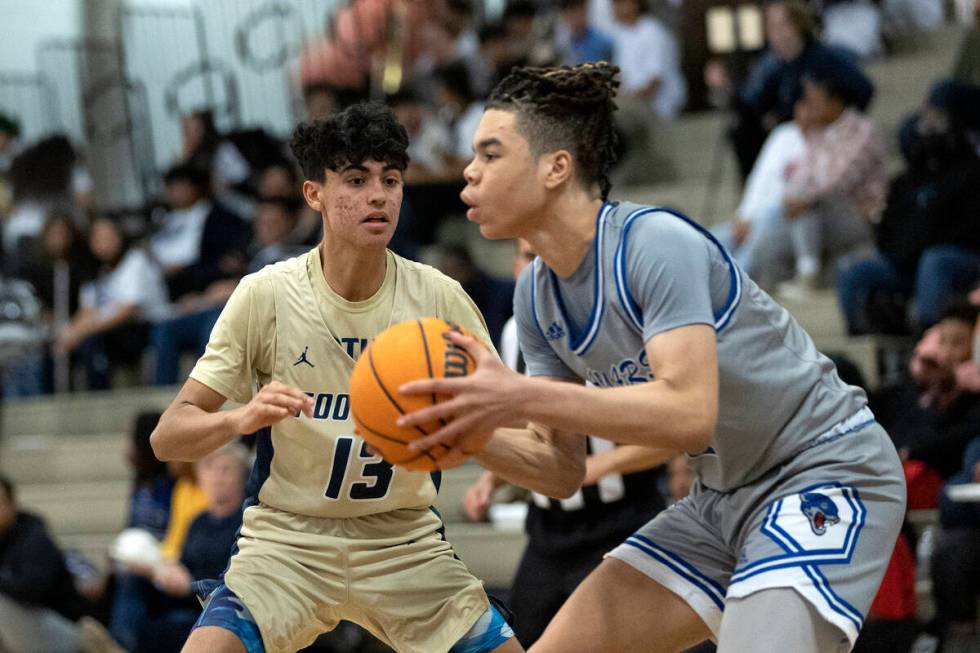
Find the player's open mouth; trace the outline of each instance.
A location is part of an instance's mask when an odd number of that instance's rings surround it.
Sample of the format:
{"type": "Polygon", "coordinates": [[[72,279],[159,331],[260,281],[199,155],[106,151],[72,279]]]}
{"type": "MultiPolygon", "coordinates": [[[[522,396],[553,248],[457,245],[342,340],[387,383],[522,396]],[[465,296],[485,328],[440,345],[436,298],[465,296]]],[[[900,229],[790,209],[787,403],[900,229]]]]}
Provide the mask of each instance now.
{"type": "Polygon", "coordinates": [[[389,221],[387,215],[380,213],[376,214],[373,214],[364,219],[362,222],[367,223],[386,223],[389,221]]]}

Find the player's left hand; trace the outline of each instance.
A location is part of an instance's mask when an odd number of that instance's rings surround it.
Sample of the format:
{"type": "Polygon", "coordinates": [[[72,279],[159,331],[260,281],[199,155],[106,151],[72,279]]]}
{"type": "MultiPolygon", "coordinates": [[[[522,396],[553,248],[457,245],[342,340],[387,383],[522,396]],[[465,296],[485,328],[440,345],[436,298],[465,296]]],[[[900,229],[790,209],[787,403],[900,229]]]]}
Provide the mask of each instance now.
{"type": "Polygon", "coordinates": [[[496,428],[512,424],[521,419],[521,388],[527,378],[510,370],[485,346],[474,338],[451,332],[447,336],[453,343],[467,351],[476,362],[476,370],[466,377],[426,379],[407,383],[399,388],[399,392],[406,395],[447,395],[452,398],[400,417],[397,423],[402,427],[430,423],[441,419],[448,423],[435,432],[414,441],[408,447],[414,451],[427,450],[439,443],[450,449],[436,459],[441,469],[461,464],[467,457],[480,453],[496,428]]]}

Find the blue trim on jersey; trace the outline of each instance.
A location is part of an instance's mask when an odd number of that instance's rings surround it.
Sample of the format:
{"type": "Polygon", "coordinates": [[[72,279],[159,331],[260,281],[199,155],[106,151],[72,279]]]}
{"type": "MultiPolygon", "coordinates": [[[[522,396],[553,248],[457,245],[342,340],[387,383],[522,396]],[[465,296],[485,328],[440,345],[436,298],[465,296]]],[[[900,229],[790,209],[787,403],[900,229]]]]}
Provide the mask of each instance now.
{"type": "Polygon", "coordinates": [[[629,231],[637,217],[659,210],[655,208],[643,208],[635,211],[628,215],[624,222],[620,240],[614,258],[614,268],[617,293],[621,303],[636,329],[642,332],[642,310],[629,291],[626,279],[626,244],[629,231]]]}
{"type": "Polygon", "coordinates": [[[435,487],[437,493],[441,490],[442,475],[441,470],[438,470],[430,472],[430,476],[433,483],[435,487]]]}
{"type": "Polygon", "coordinates": [[[625,544],[632,546],[669,568],[683,578],[703,591],[720,610],[724,610],[724,599],[726,592],[720,584],[702,573],[689,563],[673,553],[655,544],[647,538],[637,533],[626,540],[625,544]]]}
{"type": "Polygon", "coordinates": [[[595,339],[603,316],[605,303],[603,294],[604,274],[604,249],[603,245],[606,219],[607,215],[614,205],[609,203],[604,203],[600,209],[596,219],[596,235],[593,242],[594,254],[594,277],[593,304],[585,331],[579,332],[569,317],[561,295],[559,281],[554,272],[550,268],[546,269],[553,288],[558,308],[568,328],[569,347],[574,354],[581,356],[585,354],[595,339]]]}
{"type": "Polygon", "coordinates": [[[710,231],[685,215],[672,209],[657,207],[648,207],[638,209],[629,215],[624,222],[621,237],[614,260],[616,285],[621,304],[637,330],[642,331],[642,309],[631,293],[627,281],[626,263],[627,255],[627,237],[633,222],[643,215],[656,212],[663,212],[680,219],[697,230],[718,248],[729,267],[730,283],[729,293],[724,306],[719,311],[713,312],[715,332],[721,332],[729,323],[741,299],[742,293],[741,277],[737,265],[725,248],[710,231]]]}
{"type": "Polygon", "coordinates": [[[832,610],[845,617],[855,624],[856,628],[860,631],[864,620],[863,614],[842,598],[833,591],[827,578],[814,566],[805,565],[801,568],[811,579],[817,589],[825,599],[832,610]]]}
{"type": "Polygon", "coordinates": [[[827,482],[810,485],[798,492],[807,492],[832,487],[843,488],[842,495],[854,512],[855,519],[849,526],[842,548],[806,550],[784,529],[775,523],[783,503],[783,498],[771,503],[760,529],[781,547],[787,554],[772,556],[758,560],[734,572],[729,583],[734,584],[759,574],[778,569],[824,564],[847,564],[851,562],[859,535],[866,521],[867,511],[856,488],[845,486],[838,482],[827,482]]]}

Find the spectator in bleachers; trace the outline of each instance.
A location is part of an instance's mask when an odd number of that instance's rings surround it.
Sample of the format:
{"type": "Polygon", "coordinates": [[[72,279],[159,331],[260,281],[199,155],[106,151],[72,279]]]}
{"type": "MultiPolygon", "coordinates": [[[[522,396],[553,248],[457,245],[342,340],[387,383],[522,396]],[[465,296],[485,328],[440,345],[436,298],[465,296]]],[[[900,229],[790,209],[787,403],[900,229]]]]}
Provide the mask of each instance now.
{"type": "Polygon", "coordinates": [[[937,322],[944,307],[955,294],[966,292],[980,279],[980,211],[980,160],[967,141],[963,125],[969,108],[959,109],[962,86],[953,82],[941,82],[934,86],[924,107],[903,129],[902,150],[906,160],[906,170],[891,182],[885,210],[876,231],[877,253],[850,262],[840,270],[837,282],[839,297],[849,333],[900,332],[905,329],[904,306],[911,299],[916,309],[914,325],[922,330],[937,322]],[[884,318],[896,312],[886,310],[898,296],[900,314],[886,322],[884,318]]]}
{"type": "Polygon", "coordinates": [[[946,311],[939,323],[927,330],[915,348],[907,378],[880,389],[871,395],[871,405],[880,423],[887,429],[903,459],[921,461],[945,479],[959,470],[965,445],[976,435],[980,419],[980,396],[959,385],[956,374],[957,368],[971,358],[973,334],[978,309],[965,304],[956,304],[946,311]]]}
{"type": "MultiPolygon", "coordinates": [[[[126,455],[134,475],[126,527],[146,530],[158,540],[163,540],[169,523],[172,494],[176,480],[169,472],[165,464],[156,459],[149,444],[149,437],[159,420],[160,412],[147,412],[136,415],[126,455]]],[[[111,602],[110,622],[113,636],[129,650],[135,650],[139,631],[146,619],[146,604],[143,598],[146,592],[145,579],[133,569],[128,573],[121,569],[115,576],[114,592],[111,602]]]]}
{"type": "Polygon", "coordinates": [[[7,172],[14,158],[21,148],[18,139],[20,135],[20,127],[16,120],[12,117],[0,112],[0,174],[7,172]]]}
{"type": "Polygon", "coordinates": [[[513,281],[492,277],[477,265],[466,246],[461,244],[451,244],[443,247],[436,266],[442,272],[458,282],[480,310],[486,322],[489,334],[493,342],[499,342],[504,325],[513,313],[512,299],[515,285],[513,281]]]}
{"type": "MultiPolygon", "coordinates": [[[[49,211],[47,221],[31,254],[23,260],[24,268],[11,273],[29,282],[34,289],[42,309],[42,321],[47,333],[57,333],[77,311],[81,285],[94,277],[95,263],[70,211],[56,207],[49,211]]],[[[53,361],[46,348],[29,353],[7,370],[4,391],[5,396],[27,397],[53,391],[53,361]]]]}
{"type": "Polygon", "coordinates": [[[207,174],[192,166],[182,165],[170,169],[165,176],[167,200],[171,210],[165,217],[161,230],[150,238],[150,250],[163,267],[171,299],[175,302],[175,315],[157,322],[153,328],[152,339],[156,360],[154,384],[169,385],[177,382],[180,354],[186,350],[199,356],[222,307],[247,267],[247,250],[251,237],[251,227],[220,203],[211,201],[207,174]]]}
{"type": "Polygon", "coordinates": [[[156,458],[150,446],[149,437],[159,420],[161,413],[153,411],[138,414],[134,421],[126,453],[126,458],[134,473],[127,527],[147,530],[159,540],[164,538],[170,518],[170,503],[176,479],[169,473],[166,464],[156,458]]]}
{"type": "Polygon", "coordinates": [[[671,153],[657,139],[666,128],[661,122],[674,118],[686,102],[686,83],[680,71],[679,51],[675,37],[661,22],[647,13],[648,0],[614,0],[613,5],[615,20],[608,32],[613,41],[613,62],[619,65],[621,86],[617,98],[616,127],[622,152],[612,177],[613,185],[640,185],[673,178],[675,174],[671,153]]]}
{"type": "Polygon", "coordinates": [[[213,111],[201,110],[184,115],[181,120],[182,142],[182,154],[179,164],[192,166],[200,170],[208,172],[217,192],[245,182],[251,174],[251,166],[235,145],[220,134],[215,124],[213,111]]]}
{"type": "Polygon", "coordinates": [[[490,72],[488,85],[491,89],[516,66],[522,66],[528,63],[526,56],[514,52],[511,47],[507,32],[503,26],[494,24],[487,24],[482,27],[479,32],[480,50],[482,58],[487,62],[487,67],[490,72]]]}
{"type": "Polygon", "coordinates": [[[980,0],[974,0],[973,9],[973,19],[972,26],[967,29],[959,49],[953,73],[954,77],[962,83],[980,86],[980,0]]]}
{"type": "MultiPolygon", "coordinates": [[[[302,200],[292,197],[270,196],[260,200],[255,221],[255,237],[252,254],[248,268],[249,273],[257,272],[267,265],[299,255],[309,250],[309,246],[293,243],[292,238],[301,212],[305,204],[302,200]]],[[[203,339],[202,351],[208,340],[208,333],[202,333],[203,339]]]]}
{"type": "Polygon", "coordinates": [[[712,89],[730,97],[735,119],[730,135],[743,178],[747,177],[768,134],[775,126],[793,118],[795,106],[803,94],[802,81],[816,63],[836,70],[857,108],[864,111],[873,96],[873,87],[870,81],[848,56],[832,49],[817,40],[814,20],[807,7],[801,0],[773,0],[765,6],[765,19],[768,48],[751,71],[747,79],[734,87],[725,68],[717,61],[709,62],[705,72],[705,80],[712,89]]]}
{"type": "Polygon", "coordinates": [[[822,23],[823,27],[821,39],[827,45],[847,51],[862,60],[883,54],[881,10],[876,2],[869,0],[830,0],[823,2],[822,23]]]}
{"type": "MultiPolygon", "coordinates": [[[[114,596],[111,611],[110,628],[112,635],[130,651],[137,651],[152,607],[164,601],[159,590],[151,583],[156,568],[140,564],[127,564],[119,577],[120,589],[114,596]]],[[[192,523],[207,507],[207,496],[197,482],[194,464],[186,462],[170,461],[166,465],[169,475],[176,480],[170,496],[168,519],[164,536],[159,548],[160,559],[168,564],[179,559],[192,523]]]]}
{"type": "Polygon", "coordinates": [[[322,219],[319,213],[307,206],[302,202],[301,185],[296,167],[291,163],[284,160],[269,165],[260,172],[257,188],[259,198],[272,197],[281,197],[299,200],[304,204],[300,212],[298,221],[291,238],[292,243],[304,245],[310,247],[316,246],[321,241],[322,219]]]}
{"type": "Polygon", "coordinates": [[[759,278],[751,253],[769,245],[772,229],[782,229],[782,201],[789,176],[806,154],[806,144],[800,125],[793,120],[779,125],[770,133],[748,177],[735,217],[712,229],[713,233],[732,254],[741,267],[755,279],[759,278]]]}
{"type": "Polygon", "coordinates": [[[613,60],[613,40],[606,34],[598,30],[589,23],[586,0],[561,0],[559,4],[561,20],[556,31],[556,47],[563,65],[575,65],[588,62],[613,60]]]}
{"type": "Polygon", "coordinates": [[[164,176],[166,198],[169,209],[158,232],[150,238],[150,251],[163,268],[171,298],[178,302],[207,291],[208,287],[216,281],[239,278],[245,267],[247,247],[251,237],[249,226],[236,215],[211,198],[209,174],[189,164],[172,167],[164,176]]]}
{"type": "Polygon", "coordinates": [[[945,490],[950,487],[963,484],[980,483],[980,437],[975,437],[967,446],[963,455],[961,469],[948,479],[939,501],[940,530],[934,544],[930,567],[932,582],[932,593],[936,608],[934,629],[943,643],[942,651],[952,653],[967,653],[978,650],[980,643],[977,634],[977,598],[980,591],[980,503],[954,501],[945,490]]]}
{"type": "Polygon", "coordinates": [[[508,0],[502,16],[502,21],[514,59],[526,59],[528,64],[534,66],[543,66],[555,64],[556,54],[551,39],[543,38],[543,21],[539,20],[538,13],[538,7],[541,3],[534,0],[508,0]]]}
{"type": "Polygon", "coordinates": [[[781,280],[785,264],[791,260],[796,279],[782,285],[780,293],[802,295],[820,284],[824,258],[832,260],[846,253],[871,246],[871,224],[878,219],[885,202],[884,152],[873,121],[859,110],[847,84],[832,66],[813,66],[804,83],[804,95],[798,106],[796,120],[805,138],[805,154],[788,176],[782,202],[783,231],[771,233],[770,240],[751,253],[762,287],[772,287],[772,282],[781,280]]]}
{"type": "Polygon", "coordinates": [[[234,442],[215,451],[196,462],[196,473],[200,487],[207,499],[207,508],[197,516],[190,525],[178,559],[165,562],[154,570],[151,582],[162,593],[150,607],[149,618],[141,634],[139,650],[143,653],[178,653],[200,614],[200,607],[192,590],[193,581],[218,578],[226,568],[242,522],[242,505],[249,464],[249,453],[242,444],[234,442]]]}
{"type": "Polygon", "coordinates": [[[64,556],[51,537],[43,521],[38,517],[18,509],[14,485],[7,479],[0,476],[0,649],[7,653],[114,653],[122,651],[100,624],[85,614],[89,607],[76,588],[75,581],[66,565],[64,556]]]}
{"type": "Polygon", "coordinates": [[[670,119],[676,117],[686,102],[687,94],[686,83],[680,69],[680,58],[677,40],[667,27],[647,13],[647,0],[614,0],[613,5],[615,25],[610,34],[613,41],[613,62],[619,66],[621,83],[617,100],[617,104],[629,103],[631,99],[642,101],[659,118],[670,119]]]}
{"type": "Polygon", "coordinates": [[[4,271],[16,270],[24,264],[17,260],[18,253],[30,252],[43,227],[48,211],[54,207],[64,207],[70,211],[79,227],[87,227],[87,212],[93,205],[93,182],[78,153],[66,137],[58,135],[46,138],[20,152],[10,165],[9,178],[12,190],[13,207],[3,226],[4,271]]]}
{"type": "Polygon", "coordinates": [[[886,33],[890,38],[904,34],[937,29],[942,26],[945,18],[945,3],[941,0],[882,0],[883,26],[886,33]]]}
{"type": "Polygon", "coordinates": [[[462,178],[462,172],[473,156],[473,140],[484,111],[484,103],[477,100],[472,88],[468,71],[464,65],[459,63],[452,63],[438,68],[434,72],[435,105],[439,108],[440,116],[447,121],[450,132],[449,151],[451,173],[456,180],[462,178]]]}
{"type": "Polygon", "coordinates": [[[412,89],[405,89],[387,99],[387,103],[392,109],[400,123],[405,127],[409,137],[409,164],[404,176],[407,185],[455,182],[461,175],[462,167],[457,168],[457,163],[450,153],[451,137],[449,128],[443,121],[436,117],[430,109],[412,89]]]}
{"type": "Polygon", "coordinates": [[[135,246],[117,223],[105,216],[93,221],[89,237],[89,246],[99,265],[98,275],[93,280],[82,285],[79,294],[79,308],[58,335],[53,346],[56,353],[66,354],[75,352],[85,369],[88,389],[109,389],[110,374],[117,366],[139,362],[148,340],[149,323],[166,314],[169,304],[160,268],[141,247],[135,246]]]}

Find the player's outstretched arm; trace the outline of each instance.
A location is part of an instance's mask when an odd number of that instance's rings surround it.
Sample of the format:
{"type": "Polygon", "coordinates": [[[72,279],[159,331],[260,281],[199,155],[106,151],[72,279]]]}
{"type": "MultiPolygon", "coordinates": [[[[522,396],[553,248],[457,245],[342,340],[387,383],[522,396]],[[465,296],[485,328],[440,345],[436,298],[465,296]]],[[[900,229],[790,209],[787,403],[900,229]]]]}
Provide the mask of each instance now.
{"type": "Polygon", "coordinates": [[[226,411],[219,410],[226,401],[226,397],[190,377],[162,416],[150,439],[155,455],[161,460],[197,460],[243,434],[249,434],[302,411],[310,417],[312,413],[312,400],[300,391],[275,381],[265,386],[245,405],[226,411]]]}
{"type": "Polygon", "coordinates": [[[475,452],[493,429],[512,423],[518,419],[546,425],[559,431],[593,434],[623,444],[632,444],[699,453],[711,444],[718,412],[718,374],[715,330],[710,324],[692,324],[667,331],[653,337],[645,344],[654,380],[636,385],[612,388],[588,387],[539,378],[528,378],[508,371],[474,340],[453,334],[449,336],[456,344],[467,349],[477,361],[477,370],[468,377],[420,380],[405,384],[399,391],[405,394],[447,394],[453,398],[399,418],[399,426],[407,426],[443,419],[448,423],[433,434],[416,440],[410,445],[413,450],[427,449],[438,443],[453,447],[452,451],[475,452]]]}

